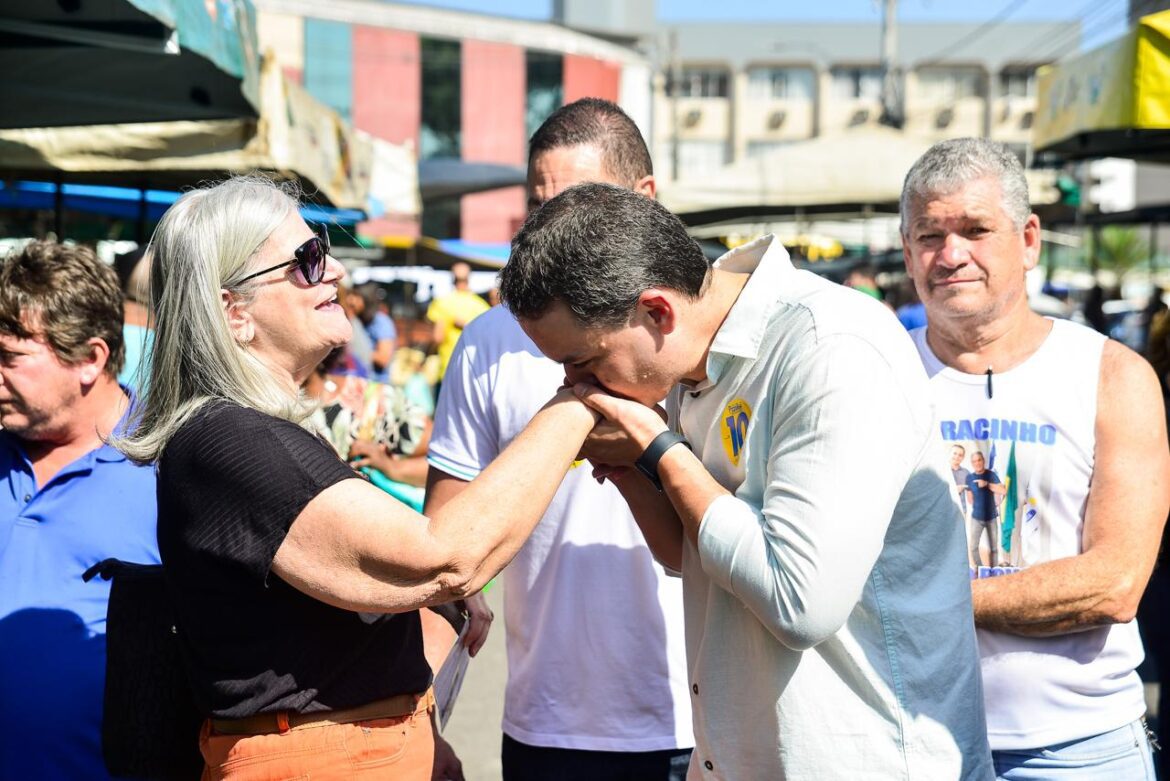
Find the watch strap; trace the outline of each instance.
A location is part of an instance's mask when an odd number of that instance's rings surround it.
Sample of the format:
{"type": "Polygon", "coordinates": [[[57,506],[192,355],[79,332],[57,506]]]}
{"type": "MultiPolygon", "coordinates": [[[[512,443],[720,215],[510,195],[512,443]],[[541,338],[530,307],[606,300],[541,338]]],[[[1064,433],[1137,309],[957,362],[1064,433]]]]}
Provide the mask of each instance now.
{"type": "Polygon", "coordinates": [[[656,436],[634,463],[636,469],[640,472],[661,492],[663,488],[658,471],[659,462],[665,453],[672,447],[680,443],[691,449],[690,443],[679,433],[668,430],[656,436]]]}

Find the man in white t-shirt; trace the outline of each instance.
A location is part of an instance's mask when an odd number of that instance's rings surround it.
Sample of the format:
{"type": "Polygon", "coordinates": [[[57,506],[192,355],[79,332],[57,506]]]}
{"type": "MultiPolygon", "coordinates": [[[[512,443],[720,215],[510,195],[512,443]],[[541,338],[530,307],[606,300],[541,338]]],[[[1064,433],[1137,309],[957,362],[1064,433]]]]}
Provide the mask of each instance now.
{"type": "MultiPolygon", "coordinates": [[[[686,679],[681,584],[657,566],[623,499],[612,486],[594,481],[588,464],[580,464],[569,473],[534,534],[503,574],[509,671],[504,714],[503,776],[506,781],[581,780],[682,781],[693,744],[686,679]]],[[[429,451],[427,513],[451,499],[502,450],[565,380],[564,368],[542,356],[507,310],[497,306],[467,325],[452,356],[437,410],[429,451]]],[[[528,203],[533,209],[571,185],[586,181],[612,182],[653,199],[655,190],[650,158],[637,126],[614,103],[586,98],[557,110],[535,133],[529,146],[528,203]]]]}
{"type": "Polygon", "coordinates": [[[935,436],[925,375],[905,330],[884,304],[795,267],[775,236],[766,236],[724,255],[712,266],[680,221],[655,202],[603,183],[572,186],[531,214],[513,241],[511,257],[500,278],[501,298],[542,353],[563,365],[577,392],[610,422],[587,440],[585,453],[624,495],[657,559],[683,576],[688,671],[696,740],[689,777],[727,781],[770,779],[941,779],[987,781],[993,776],[986,738],[962,527],[944,464],[935,462],[935,436]],[[666,397],[669,426],[652,406],[666,397]]]}
{"type": "Polygon", "coordinates": [[[993,567],[974,568],[973,606],[979,641],[989,739],[998,775],[1004,779],[1153,779],[1150,749],[1141,718],[1145,710],[1142,684],[1134,670],[1144,656],[1134,617],[1155,560],[1170,498],[1170,459],[1157,379],[1148,364],[1126,347],[1072,322],[1044,318],[1029,310],[1024,273],[1037,264],[1041,243],[1039,219],[1031,212],[1025,175],[1014,153],[987,139],[956,139],[935,145],[909,170],[901,197],[904,260],[927,312],[927,326],[912,333],[928,374],[940,432],[940,461],[954,445],[987,455],[974,458],[968,484],[990,473],[986,508],[973,490],[972,524],[983,523],[992,536],[993,567]]]}

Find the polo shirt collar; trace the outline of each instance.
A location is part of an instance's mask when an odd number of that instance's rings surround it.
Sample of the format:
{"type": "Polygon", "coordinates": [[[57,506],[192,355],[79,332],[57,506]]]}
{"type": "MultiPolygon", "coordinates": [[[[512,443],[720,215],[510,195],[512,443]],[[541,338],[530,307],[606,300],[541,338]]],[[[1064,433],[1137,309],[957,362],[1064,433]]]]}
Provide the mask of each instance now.
{"type": "MultiPolygon", "coordinates": [[[[63,477],[85,472],[92,471],[95,463],[116,463],[126,461],[128,457],[107,442],[88,452],[66,466],[54,476],[54,480],[63,477]]],[[[137,396],[131,388],[125,385],[120,385],[129,400],[126,410],[114,428],[115,433],[124,434],[131,421],[131,416],[138,402],[137,396]]],[[[31,463],[23,444],[17,436],[10,436],[2,438],[8,440],[16,458],[23,462],[31,474],[31,463]]]]}
{"type": "Polygon", "coordinates": [[[707,360],[707,381],[701,385],[715,384],[732,358],[757,359],[772,310],[776,305],[778,292],[782,289],[785,277],[795,271],[785,248],[772,233],[724,254],[713,264],[715,268],[736,273],[750,273],[749,277],[712,342],[707,360]]]}

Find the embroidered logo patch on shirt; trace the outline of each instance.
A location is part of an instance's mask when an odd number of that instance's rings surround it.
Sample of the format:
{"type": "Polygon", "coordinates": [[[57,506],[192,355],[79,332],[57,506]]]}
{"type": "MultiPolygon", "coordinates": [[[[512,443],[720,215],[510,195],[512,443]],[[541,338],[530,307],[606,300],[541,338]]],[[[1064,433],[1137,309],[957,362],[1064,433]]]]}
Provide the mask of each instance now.
{"type": "Polygon", "coordinates": [[[732,465],[738,467],[741,455],[746,441],[746,437],[752,412],[747,402],[742,399],[735,399],[727,405],[721,417],[720,428],[722,443],[732,465]]]}

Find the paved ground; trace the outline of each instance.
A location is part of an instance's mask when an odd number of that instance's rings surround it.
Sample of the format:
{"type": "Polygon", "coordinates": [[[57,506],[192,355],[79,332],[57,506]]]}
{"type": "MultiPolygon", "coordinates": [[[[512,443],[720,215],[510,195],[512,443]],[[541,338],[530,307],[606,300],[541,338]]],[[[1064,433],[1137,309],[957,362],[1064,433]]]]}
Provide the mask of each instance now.
{"type": "Polygon", "coordinates": [[[500,751],[502,733],[500,729],[506,672],[502,595],[503,590],[498,580],[488,594],[488,602],[497,617],[484,647],[470,663],[459,698],[443,735],[454,747],[463,764],[466,781],[497,781],[501,778],[500,751]]]}

